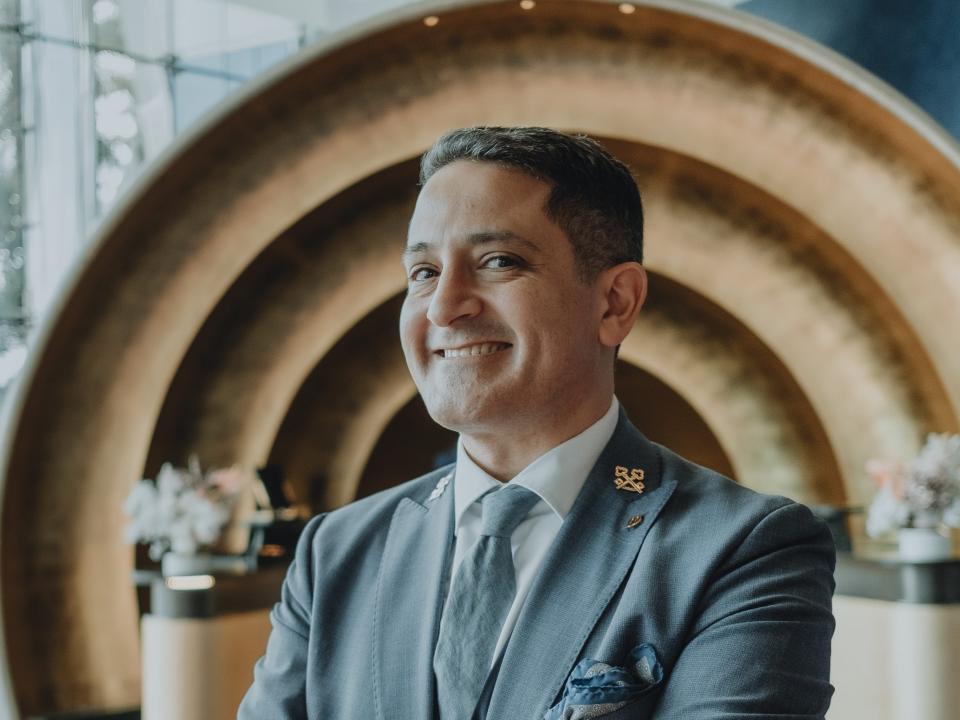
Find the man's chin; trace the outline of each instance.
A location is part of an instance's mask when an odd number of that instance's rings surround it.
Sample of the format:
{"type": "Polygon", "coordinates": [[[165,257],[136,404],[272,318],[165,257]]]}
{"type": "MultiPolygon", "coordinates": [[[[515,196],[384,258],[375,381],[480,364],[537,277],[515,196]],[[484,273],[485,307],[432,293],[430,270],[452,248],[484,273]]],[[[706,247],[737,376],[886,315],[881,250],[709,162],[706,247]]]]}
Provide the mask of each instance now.
{"type": "Polygon", "coordinates": [[[468,431],[469,426],[475,423],[476,419],[466,412],[460,409],[441,406],[437,408],[432,408],[428,405],[428,413],[435,423],[448,430],[459,433],[468,431]]]}
{"type": "Polygon", "coordinates": [[[470,402],[460,398],[425,399],[425,403],[429,416],[439,425],[456,433],[471,433],[485,427],[496,426],[498,413],[492,408],[488,407],[489,403],[481,401],[470,402]]]}

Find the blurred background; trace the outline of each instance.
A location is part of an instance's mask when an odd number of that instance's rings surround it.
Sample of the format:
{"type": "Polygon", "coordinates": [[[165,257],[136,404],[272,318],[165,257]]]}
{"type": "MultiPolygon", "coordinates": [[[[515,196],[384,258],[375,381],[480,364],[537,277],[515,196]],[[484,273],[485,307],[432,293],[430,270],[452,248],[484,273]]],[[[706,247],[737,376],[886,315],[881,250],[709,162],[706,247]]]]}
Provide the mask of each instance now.
{"type": "Polygon", "coordinates": [[[2,636],[0,718],[232,718],[267,636],[267,618],[304,519],[448,463],[455,437],[431,423],[406,372],[395,328],[405,282],[398,257],[416,191],[418,157],[444,130],[473,124],[542,125],[591,134],[634,169],[645,199],[651,296],[620,356],[617,397],[647,436],[750,487],[807,502],[830,523],[839,547],[831,720],[958,718],[960,662],[960,439],[960,148],[960,4],[953,0],[861,0],[412,2],[375,0],[0,0],[0,391],[2,398],[0,573],[2,636]],[[184,517],[159,514],[164,492],[182,503],[184,517]]]}

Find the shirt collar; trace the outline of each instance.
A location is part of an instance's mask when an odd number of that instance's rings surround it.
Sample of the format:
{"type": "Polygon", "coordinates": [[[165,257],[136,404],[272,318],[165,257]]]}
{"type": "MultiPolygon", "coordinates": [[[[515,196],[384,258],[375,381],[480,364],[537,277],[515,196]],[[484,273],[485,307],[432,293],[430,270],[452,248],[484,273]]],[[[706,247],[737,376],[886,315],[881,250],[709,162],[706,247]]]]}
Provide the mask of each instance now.
{"type": "MultiPolygon", "coordinates": [[[[523,486],[537,494],[563,522],[579,493],[588,474],[616,428],[619,412],[619,401],[614,397],[608,410],[600,419],[577,435],[556,446],[537,458],[510,481],[523,486]]],[[[468,456],[460,438],[457,444],[457,456],[454,483],[454,494],[456,526],[458,532],[464,514],[471,505],[491,488],[499,487],[503,484],[485,472],[468,456]]]]}

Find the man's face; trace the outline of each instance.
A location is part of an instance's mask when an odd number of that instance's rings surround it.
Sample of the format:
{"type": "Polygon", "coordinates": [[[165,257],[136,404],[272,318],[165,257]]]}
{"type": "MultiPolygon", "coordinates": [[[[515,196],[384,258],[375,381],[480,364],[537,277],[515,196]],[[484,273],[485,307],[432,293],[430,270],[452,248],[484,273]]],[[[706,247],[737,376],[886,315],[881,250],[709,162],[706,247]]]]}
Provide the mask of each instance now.
{"type": "Polygon", "coordinates": [[[433,419],[444,427],[468,434],[510,432],[511,428],[532,428],[531,423],[558,424],[597,388],[599,374],[611,372],[612,359],[598,341],[599,298],[593,287],[580,281],[572,246],[563,231],[543,213],[551,186],[524,173],[492,163],[460,160],[446,166],[435,173],[422,189],[411,221],[404,261],[409,285],[400,320],[401,341],[409,369],[433,419]]]}

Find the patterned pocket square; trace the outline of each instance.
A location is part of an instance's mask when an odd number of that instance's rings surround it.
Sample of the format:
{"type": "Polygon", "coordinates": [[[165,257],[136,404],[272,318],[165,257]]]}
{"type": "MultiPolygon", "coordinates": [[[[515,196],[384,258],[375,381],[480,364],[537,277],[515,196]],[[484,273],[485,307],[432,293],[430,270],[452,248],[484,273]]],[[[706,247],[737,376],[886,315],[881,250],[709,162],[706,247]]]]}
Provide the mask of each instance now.
{"type": "Polygon", "coordinates": [[[600,718],[615,711],[652,690],[663,680],[663,669],[651,644],[642,644],[635,647],[630,653],[627,667],[615,667],[595,660],[585,659],[578,663],[568,679],[560,702],[550,708],[542,720],[577,720],[589,718],[600,718]]]}

